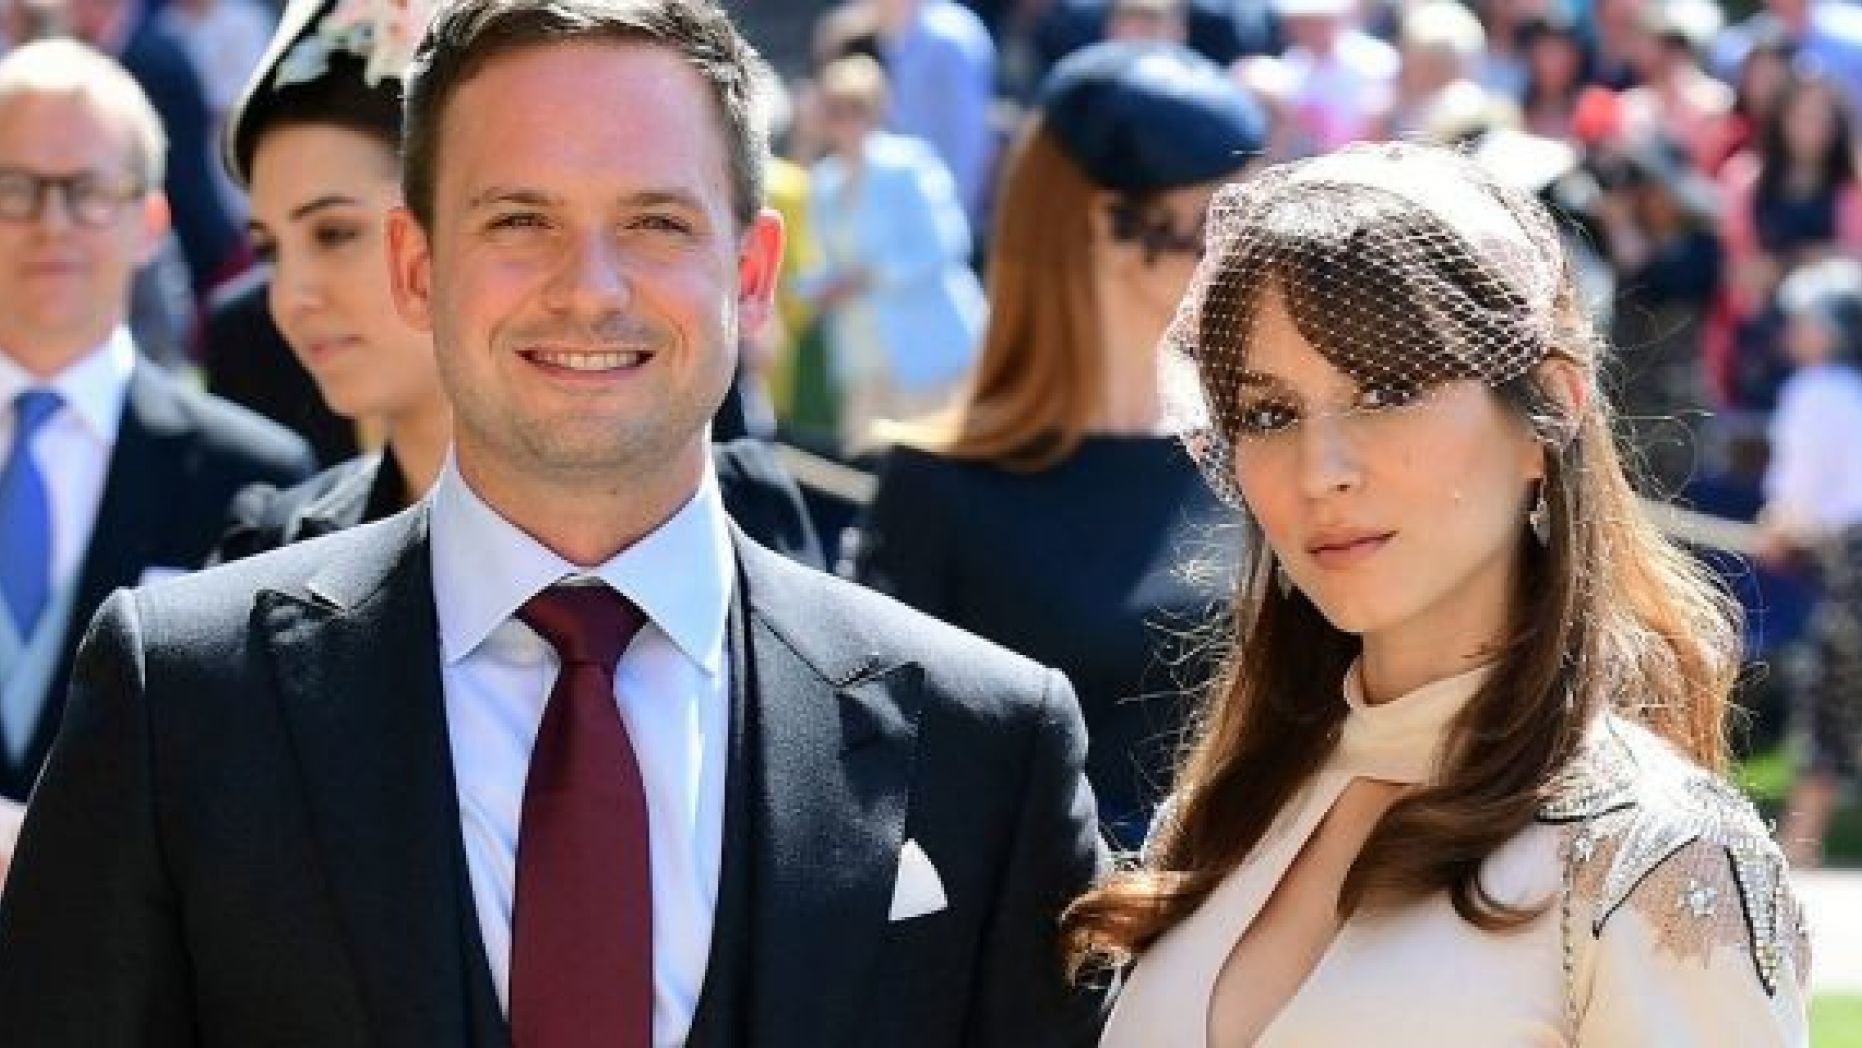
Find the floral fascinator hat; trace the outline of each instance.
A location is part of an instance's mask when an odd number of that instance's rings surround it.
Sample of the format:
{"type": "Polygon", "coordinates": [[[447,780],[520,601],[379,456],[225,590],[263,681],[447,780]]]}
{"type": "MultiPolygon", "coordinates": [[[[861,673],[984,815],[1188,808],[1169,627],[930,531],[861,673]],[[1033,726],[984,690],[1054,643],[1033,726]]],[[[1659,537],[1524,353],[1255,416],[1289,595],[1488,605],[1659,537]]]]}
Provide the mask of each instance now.
{"type": "Polygon", "coordinates": [[[358,98],[379,93],[398,107],[403,77],[431,13],[432,0],[291,0],[263,57],[227,119],[223,137],[222,162],[238,184],[248,185],[257,138],[281,99],[295,92],[329,87],[358,98]]]}

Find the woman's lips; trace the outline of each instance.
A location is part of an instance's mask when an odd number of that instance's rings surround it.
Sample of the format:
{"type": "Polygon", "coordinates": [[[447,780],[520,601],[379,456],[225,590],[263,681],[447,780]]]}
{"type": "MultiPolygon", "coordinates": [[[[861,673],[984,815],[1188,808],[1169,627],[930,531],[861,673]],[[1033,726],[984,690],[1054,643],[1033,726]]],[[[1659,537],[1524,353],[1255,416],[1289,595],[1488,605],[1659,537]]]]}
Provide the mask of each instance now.
{"type": "Polygon", "coordinates": [[[1383,549],[1394,536],[1396,532],[1371,532],[1347,535],[1329,536],[1309,546],[1308,553],[1320,567],[1328,569],[1340,569],[1352,567],[1370,558],[1383,549]]]}
{"type": "Polygon", "coordinates": [[[315,361],[320,361],[336,354],[360,346],[360,339],[350,336],[327,338],[312,341],[306,345],[306,356],[315,361]]]}

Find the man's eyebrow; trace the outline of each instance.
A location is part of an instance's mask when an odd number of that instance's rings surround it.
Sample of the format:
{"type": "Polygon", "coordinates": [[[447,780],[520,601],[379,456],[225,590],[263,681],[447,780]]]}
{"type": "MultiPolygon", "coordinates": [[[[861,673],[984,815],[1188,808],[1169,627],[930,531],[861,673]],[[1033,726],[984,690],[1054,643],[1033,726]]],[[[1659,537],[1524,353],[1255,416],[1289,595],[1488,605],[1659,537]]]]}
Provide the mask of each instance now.
{"type": "Polygon", "coordinates": [[[623,195],[619,200],[623,205],[631,207],[647,207],[671,205],[693,209],[702,209],[702,203],[694,193],[681,189],[649,189],[623,195]]]}
{"type": "Polygon", "coordinates": [[[1238,384],[1254,386],[1268,386],[1284,384],[1282,380],[1273,375],[1246,369],[1237,369],[1235,373],[1235,379],[1238,384]]]}
{"type": "Polygon", "coordinates": [[[518,204],[532,206],[550,206],[558,202],[558,198],[541,190],[519,187],[494,185],[480,191],[469,198],[466,205],[468,210],[474,210],[494,204],[518,204]]]}
{"type": "MultiPolygon", "coordinates": [[[[562,202],[560,197],[540,189],[526,187],[493,185],[482,190],[467,199],[467,210],[474,210],[493,205],[508,204],[536,207],[556,206],[562,202]]],[[[616,201],[621,206],[631,208],[645,208],[671,206],[692,210],[704,210],[704,202],[693,192],[678,188],[654,188],[622,194],[616,201]]]]}

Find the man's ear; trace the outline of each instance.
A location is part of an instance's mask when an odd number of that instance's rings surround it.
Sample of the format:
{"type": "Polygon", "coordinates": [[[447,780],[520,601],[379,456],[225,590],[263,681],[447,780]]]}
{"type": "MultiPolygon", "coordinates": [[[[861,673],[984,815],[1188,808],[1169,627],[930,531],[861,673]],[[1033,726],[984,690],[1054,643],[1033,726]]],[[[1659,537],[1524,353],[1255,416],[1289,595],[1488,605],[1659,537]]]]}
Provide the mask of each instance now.
{"type": "Polygon", "coordinates": [[[423,332],[432,333],[432,259],[427,232],[410,210],[402,205],[389,210],[386,221],[391,291],[398,312],[406,323],[423,332]]]}
{"type": "Polygon", "coordinates": [[[167,197],[161,190],[155,189],[146,193],[143,198],[140,219],[140,241],[137,260],[138,268],[145,266],[154,259],[171,228],[172,214],[167,197]]]}
{"type": "Polygon", "coordinates": [[[770,208],[763,208],[743,234],[738,255],[738,323],[740,333],[758,332],[763,328],[773,310],[784,250],[784,224],[780,213],[770,208]]]}

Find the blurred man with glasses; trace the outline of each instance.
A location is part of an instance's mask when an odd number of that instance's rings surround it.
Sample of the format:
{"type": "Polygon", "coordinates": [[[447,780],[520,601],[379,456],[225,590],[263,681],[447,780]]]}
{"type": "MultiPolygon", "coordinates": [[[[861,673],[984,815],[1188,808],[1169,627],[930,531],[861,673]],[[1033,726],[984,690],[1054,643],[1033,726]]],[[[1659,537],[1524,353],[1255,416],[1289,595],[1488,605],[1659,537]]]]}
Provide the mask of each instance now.
{"type": "Polygon", "coordinates": [[[161,124],[140,88],[113,61],[80,43],[49,41],[27,45],[0,59],[0,873],[4,869],[18,810],[7,801],[23,801],[56,733],[75,647],[98,604],[113,590],[198,565],[219,536],[230,497],[250,481],[294,482],[310,472],[311,456],[301,441],[258,417],[188,389],[182,382],[141,360],[124,324],[132,279],[168,230],[169,210],[161,189],[166,148],[161,124]]]}

